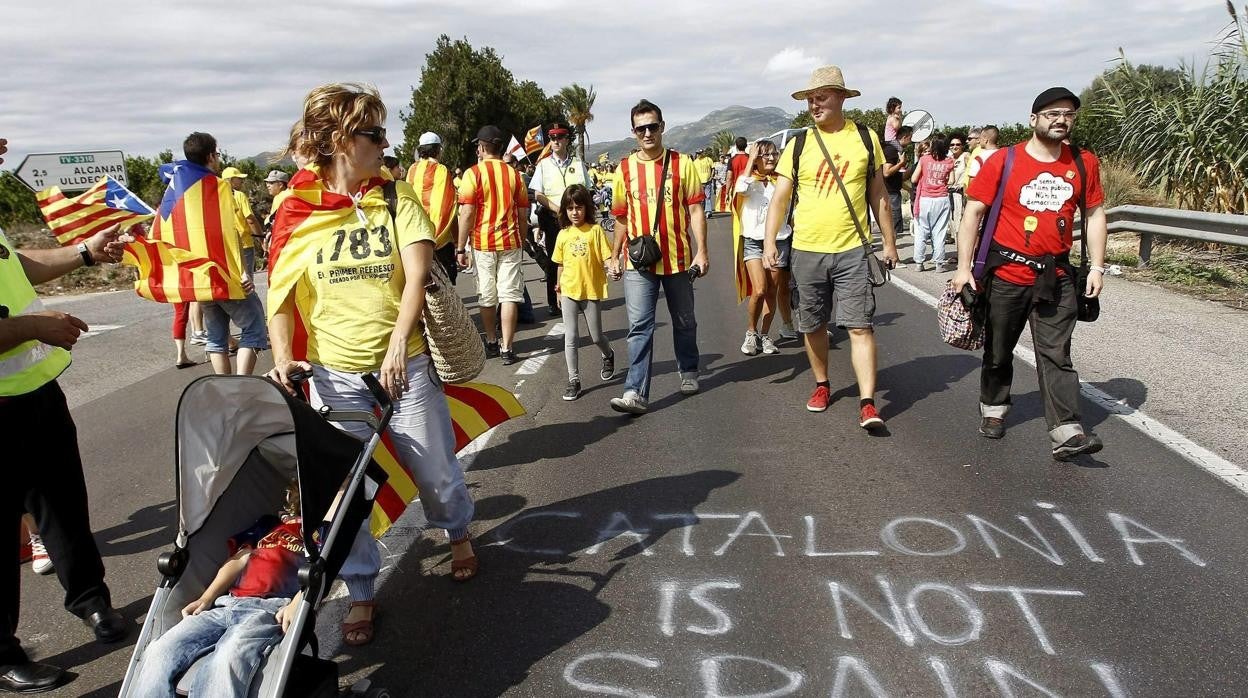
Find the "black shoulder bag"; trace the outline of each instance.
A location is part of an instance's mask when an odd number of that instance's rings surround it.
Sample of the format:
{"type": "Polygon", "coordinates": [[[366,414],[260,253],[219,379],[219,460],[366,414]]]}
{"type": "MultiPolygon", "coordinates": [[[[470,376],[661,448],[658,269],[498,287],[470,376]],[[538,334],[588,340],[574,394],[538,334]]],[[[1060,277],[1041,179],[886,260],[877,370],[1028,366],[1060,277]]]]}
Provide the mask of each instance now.
{"type": "Polygon", "coordinates": [[[1088,225],[1086,203],[1087,171],[1079,149],[1072,145],[1071,149],[1076,168],[1080,177],[1079,209],[1081,216],[1080,246],[1081,250],[1080,264],[1077,270],[1075,281],[1075,291],[1077,307],[1077,320],[1087,322],[1095,322],[1100,316],[1100,305],[1099,298],[1090,298],[1085,295],[1088,278],[1091,272],[1091,267],[1086,240],[1088,225]]]}
{"type": "Polygon", "coordinates": [[[656,187],[658,194],[658,201],[655,207],[655,217],[649,236],[644,233],[629,240],[628,245],[628,256],[635,270],[649,269],[659,262],[662,257],[662,251],[657,241],[662,210],[665,203],[668,172],[670,160],[670,150],[665,150],[661,176],[656,187]]]}
{"type": "MultiPolygon", "coordinates": [[[[869,238],[865,235],[843,180],[822,139],[818,128],[815,128],[815,136],[824,158],[837,182],[846,203],[856,231],[862,243],[864,256],[867,262],[870,284],[874,287],[879,287],[888,283],[890,275],[887,265],[873,253],[869,238]]],[[[868,146],[868,188],[871,178],[875,177],[874,156],[873,150],[870,146],[870,140],[868,135],[865,141],[868,146]]]]}

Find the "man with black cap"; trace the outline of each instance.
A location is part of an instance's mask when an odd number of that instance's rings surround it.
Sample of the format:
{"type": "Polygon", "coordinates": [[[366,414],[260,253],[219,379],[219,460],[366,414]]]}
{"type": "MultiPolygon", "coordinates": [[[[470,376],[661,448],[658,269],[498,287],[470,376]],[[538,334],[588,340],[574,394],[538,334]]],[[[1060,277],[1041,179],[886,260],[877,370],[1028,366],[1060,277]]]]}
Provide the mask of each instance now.
{"type": "MultiPolygon", "coordinates": [[[[564,191],[573,184],[579,184],[591,189],[588,171],[581,159],[575,156],[570,145],[571,130],[566,122],[557,121],[549,125],[546,133],[551,149],[550,155],[541,159],[536,166],[528,188],[532,190],[537,201],[541,206],[538,212],[538,225],[544,236],[544,246],[548,254],[553,252],[560,228],[558,214],[564,191]]],[[[561,317],[560,304],[556,292],[558,265],[548,264],[546,271],[547,300],[551,317],[561,317]]]]}
{"type": "Polygon", "coordinates": [[[959,267],[950,284],[959,292],[967,285],[979,292],[984,306],[985,343],[980,392],[981,436],[994,439],[1003,438],[1013,375],[1013,351],[1025,324],[1030,323],[1043,404],[1054,458],[1062,461],[1102,449],[1100,437],[1085,433],[1079,418],[1079,379],[1071,359],[1071,339],[1078,315],[1077,293],[1093,299],[1102,291],[1107,231],[1099,162],[1095,155],[1066,146],[1081,100],[1066,88],[1056,87],[1043,91],[1033,102],[1030,123],[1034,133],[1029,141],[999,151],[987,159],[969,187],[958,241],[959,267]],[[1086,224],[1087,245],[1091,266],[1086,283],[1076,288],[1077,276],[1069,258],[1073,240],[1075,214],[1081,206],[1086,224]],[[981,222],[999,193],[1001,204],[995,230],[985,232],[991,240],[984,263],[975,260],[981,222]]]}
{"type": "Polygon", "coordinates": [[[497,126],[488,125],[480,128],[476,139],[479,162],[464,172],[458,189],[459,227],[456,249],[456,260],[461,269],[475,264],[479,306],[486,335],[487,356],[500,356],[505,366],[519,361],[512,346],[518,319],[518,309],[524,298],[522,242],[530,204],[526,188],[519,173],[500,159],[508,136],[497,126]],[[501,339],[496,337],[495,318],[501,304],[501,339]],[[467,247],[471,235],[473,256],[469,257],[467,247]]]}

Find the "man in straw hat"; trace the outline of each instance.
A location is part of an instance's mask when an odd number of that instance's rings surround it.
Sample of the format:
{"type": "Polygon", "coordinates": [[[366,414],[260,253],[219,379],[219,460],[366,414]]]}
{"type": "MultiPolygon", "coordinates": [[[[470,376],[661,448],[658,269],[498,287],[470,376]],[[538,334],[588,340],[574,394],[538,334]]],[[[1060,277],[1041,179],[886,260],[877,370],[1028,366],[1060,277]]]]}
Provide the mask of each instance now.
{"type": "Polygon", "coordinates": [[[805,335],[806,353],[817,383],[806,408],[814,413],[826,410],[831,397],[827,371],[828,329],[834,307],[836,326],[848,329],[851,341],[851,360],[859,388],[858,424],[866,429],[879,429],[885,425],[874,404],[876,373],[876,345],[872,327],[875,303],[862,237],[870,235],[868,206],[872,207],[883,237],[882,258],[890,268],[898,262],[894,225],[881,167],[885,161],[878,135],[843,117],[844,100],[861,92],[847,88],[841,71],[836,65],[816,68],[806,88],[793,93],[794,100],[805,100],[816,126],[798,135],[787,145],[776,169],[778,177],[769,209],[764,246],[764,263],[769,269],[778,265],[777,236],[788,215],[795,186],[797,194],[793,217],[791,272],[798,289],[797,330],[805,335]]]}

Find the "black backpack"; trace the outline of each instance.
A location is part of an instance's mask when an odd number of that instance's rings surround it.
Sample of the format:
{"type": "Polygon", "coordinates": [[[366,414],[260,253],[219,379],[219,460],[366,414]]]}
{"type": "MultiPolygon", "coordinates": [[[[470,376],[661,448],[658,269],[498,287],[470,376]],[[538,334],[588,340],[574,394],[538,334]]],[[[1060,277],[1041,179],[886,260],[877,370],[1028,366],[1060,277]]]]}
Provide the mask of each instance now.
{"type": "MultiPolygon", "coordinates": [[[[792,228],[794,212],[798,201],[798,175],[801,156],[809,130],[804,129],[794,137],[793,150],[792,191],[787,223],[792,228]]],[[[854,123],[868,154],[868,169],[867,173],[868,183],[874,175],[876,168],[873,146],[868,128],[862,124],[854,123]]],[[[869,211],[869,200],[863,198],[869,211]]],[[[869,185],[864,191],[869,189],[869,185]]]]}

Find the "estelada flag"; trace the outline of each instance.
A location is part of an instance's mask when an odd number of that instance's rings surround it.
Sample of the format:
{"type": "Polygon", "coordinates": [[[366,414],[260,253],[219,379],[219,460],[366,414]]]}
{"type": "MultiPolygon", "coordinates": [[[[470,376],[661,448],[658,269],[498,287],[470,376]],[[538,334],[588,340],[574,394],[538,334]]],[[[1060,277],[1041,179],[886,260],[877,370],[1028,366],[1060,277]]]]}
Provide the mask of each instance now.
{"type": "Polygon", "coordinates": [[[155,212],[147,204],[110,176],[104,176],[92,187],[76,197],[66,197],[57,186],[38,192],[36,199],[41,214],[49,226],[50,231],[61,246],[74,245],[117,223],[124,227],[153,218],[155,212]]]}
{"type": "Polygon", "coordinates": [[[744,240],[742,234],[741,214],[745,196],[738,197],[729,192],[731,204],[733,239],[735,263],[735,276],[738,304],[753,294],[753,286],[745,265],[743,257],[744,240]]]}
{"type": "MultiPolygon", "coordinates": [[[[291,294],[299,293],[299,281],[313,262],[325,239],[341,227],[344,218],[354,219],[355,201],[352,197],[331,192],[325,188],[315,166],[298,171],[290,182],[289,195],[283,200],[275,215],[269,253],[269,296],[267,305],[270,318],[291,294]]],[[[514,395],[502,387],[483,382],[443,386],[450,411],[457,452],[491,428],[526,413],[514,395]]],[[[381,537],[420,493],[410,472],[401,462],[389,435],[383,434],[381,445],[372,456],[388,477],[377,491],[370,519],[370,529],[375,537],[381,537]]],[[[299,361],[307,358],[307,328],[298,310],[298,303],[291,303],[295,310],[292,332],[292,356],[299,361]]],[[[378,175],[364,184],[361,205],[378,194],[373,193],[384,184],[384,179],[378,175]]]]}
{"type": "Polygon", "coordinates": [[[536,152],[542,151],[545,144],[546,146],[546,140],[540,125],[532,127],[525,135],[524,150],[526,155],[531,155],[536,152]]]}
{"type": "Polygon", "coordinates": [[[209,168],[185,160],[161,165],[159,172],[168,185],[151,232],[126,246],[122,262],[139,268],[136,291],[140,296],[159,302],[175,303],[189,301],[236,300],[247,297],[241,283],[242,274],[241,243],[234,221],[234,201],[230,183],[219,178],[209,168]]]}

